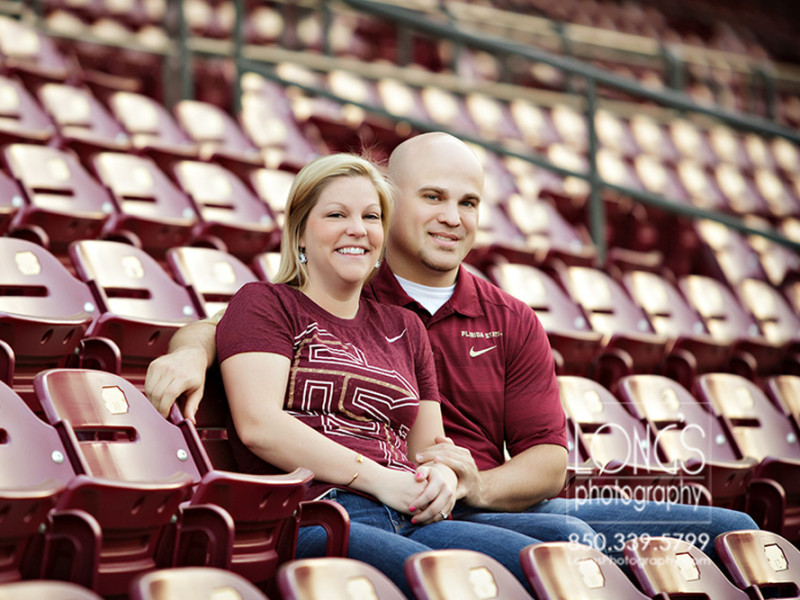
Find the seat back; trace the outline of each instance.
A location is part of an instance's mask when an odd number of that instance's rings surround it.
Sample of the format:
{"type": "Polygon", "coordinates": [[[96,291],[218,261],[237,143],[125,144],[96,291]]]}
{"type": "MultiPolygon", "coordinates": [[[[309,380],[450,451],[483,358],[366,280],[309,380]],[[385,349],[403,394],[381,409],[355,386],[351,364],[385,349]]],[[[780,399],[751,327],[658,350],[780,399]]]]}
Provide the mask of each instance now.
{"type": "Polygon", "coordinates": [[[54,369],[39,373],[34,383],[47,421],[60,430],[63,437],[75,445],[80,462],[80,472],[95,477],[125,481],[154,481],[170,477],[177,473],[186,473],[196,485],[202,475],[180,430],[161,417],[139,390],[131,383],[120,376],[103,371],[84,369],[54,369]]]}
{"type": "Polygon", "coordinates": [[[621,404],[614,395],[599,383],[584,377],[568,376],[558,376],[558,383],[562,404],[569,419],[578,426],[582,444],[597,467],[620,473],[630,468],[643,468],[664,469],[670,465],[658,444],[651,436],[644,424],[621,404]]]}
{"type": "Polygon", "coordinates": [[[114,210],[113,200],[106,189],[92,177],[71,153],[51,147],[37,144],[11,144],[3,149],[3,158],[10,172],[22,187],[30,205],[23,207],[22,215],[18,220],[20,225],[37,226],[45,232],[51,250],[57,254],[65,254],[67,245],[74,240],[97,238],[114,210]]]}
{"type": "Polygon", "coordinates": [[[61,138],[68,143],[77,142],[76,149],[81,150],[81,143],[100,149],[104,148],[124,150],[130,147],[128,137],[117,121],[113,119],[107,110],[88,88],[68,85],[60,83],[48,83],[41,86],[37,91],[38,98],[58,127],[61,138]]]}
{"type": "Polygon", "coordinates": [[[98,178],[110,191],[116,203],[117,212],[110,233],[119,234],[125,233],[134,235],[143,248],[155,256],[161,256],[168,248],[183,245],[191,239],[192,229],[198,222],[199,217],[191,201],[167,176],[151,158],[118,152],[102,152],[92,158],[91,164],[98,178]]]}
{"type": "MultiPolygon", "coordinates": [[[[628,540],[622,548],[631,570],[643,591],[651,597],[686,597],[711,600],[724,598],[731,600],[747,600],[748,595],[732,584],[708,556],[696,546],[682,539],[667,537],[651,537],[628,540]]],[[[706,543],[714,543],[710,539],[706,543]]]]}
{"type": "Polygon", "coordinates": [[[210,248],[184,246],[168,250],[166,256],[168,265],[175,279],[189,291],[200,316],[209,317],[226,307],[230,299],[241,286],[248,282],[259,280],[249,267],[234,256],[226,252],[210,248]]]}
{"type": "Polygon", "coordinates": [[[48,141],[55,134],[55,129],[44,111],[33,97],[22,84],[16,76],[0,76],[0,94],[2,107],[3,119],[0,125],[0,140],[7,142],[30,142],[43,143],[48,141]]]}
{"type": "Polygon", "coordinates": [[[660,445],[670,460],[702,462],[710,460],[721,461],[737,461],[739,457],[716,414],[700,402],[684,387],[674,380],[658,375],[635,375],[622,378],[616,391],[623,401],[629,403],[657,437],[660,445]]]}
{"type": "Polygon", "coordinates": [[[564,374],[585,375],[593,360],[601,351],[602,335],[592,330],[582,310],[578,305],[555,280],[541,270],[531,265],[512,263],[500,263],[487,268],[492,281],[504,290],[532,307],[547,333],[552,347],[564,359],[559,372],[564,374]]]}
{"type": "Polygon", "coordinates": [[[589,546],[572,542],[545,542],[526,547],[520,554],[521,564],[536,595],[539,600],[571,600],[578,598],[589,600],[646,600],[650,598],[637,590],[620,567],[600,551],[589,546]]]}
{"type": "Polygon", "coordinates": [[[188,598],[196,600],[217,600],[227,598],[242,600],[268,600],[266,595],[258,588],[243,577],[230,571],[211,567],[179,567],[168,569],[161,569],[149,572],[137,577],[130,585],[130,600],[178,600],[188,598]]]}
{"type": "Polygon", "coordinates": [[[417,600],[477,600],[483,598],[501,598],[505,600],[530,600],[531,596],[517,579],[505,567],[490,556],[475,551],[456,549],[422,551],[407,558],[405,564],[405,574],[417,600]]]}
{"type": "Polygon", "coordinates": [[[55,507],[58,497],[75,474],[63,445],[56,431],[36,416],[21,398],[8,386],[0,382],[0,479],[3,483],[0,492],[0,513],[2,520],[0,531],[0,549],[3,559],[0,563],[0,582],[16,581],[25,577],[35,577],[41,575],[41,555],[31,557],[30,552],[35,549],[36,537],[47,522],[50,511],[55,507]]]}
{"type": "Polygon", "coordinates": [[[58,49],[54,40],[38,31],[34,26],[19,19],[3,15],[0,19],[0,56],[5,70],[15,72],[24,78],[30,76],[32,81],[39,81],[43,79],[57,81],[62,81],[67,79],[73,67],[62,53],[58,49]]]}
{"type": "Polygon", "coordinates": [[[717,553],[735,584],[749,593],[751,598],[792,598],[800,596],[800,552],[795,545],[776,533],[763,530],[741,530],[722,533],[715,539],[715,546],[717,553]]]}
{"type": "Polygon", "coordinates": [[[738,287],[743,306],[753,315],[760,329],[767,340],[777,345],[800,342],[800,317],[791,307],[783,294],[769,282],[753,279],[745,279],[738,287]]]}
{"type": "Polygon", "coordinates": [[[211,103],[197,100],[180,100],[173,108],[177,123],[199,147],[200,156],[206,158],[211,157],[218,150],[222,150],[251,155],[258,159],[260,158],[257,148],[243,132],[233,118],[221,108],[211,103]]]}
{"type": "Polygon", "coordinates": [[[713,337],[722,341],[731,342],[745,338],[763,338],[763,334],[755,321],[743,308],[739,301],[727,287],[719,281],[707,276],[697,275],[688,275],[680,279],[679,286],[684,295],[701,316],[708,330],[713,337]]]}
{"type": "Polygon", "coordinates": [[[279,243],[280,234],[267,204],[259,198],[232,172],[219,164],[196,161],[180,161],[172,168],[175,178],[194,203],[203,223],[199,228],[200,237],[209,237],[221,240],[228,252],[246,261],[251,259],[256,253],[274,249],[279,243]]]}
{"type": "Polygon", "coordinates": [[[768,457],[782,459],[800,460],[800,445],[797,432],[792,423],[768,398],[762,390],[751,381],[739,375],[723,373],[701,375],[697,382],[697,391],[700,399],[710,404],[727,422],[741,454],[760,460],[768,457]]]}
{"type": "Polygon", "coordinates": [[[325,557],[327,558],[298,559],[282,565],[278,571],[277,582],[283,600],[347,600],[353,598],[369,598],[375,600],[402,600],[406,597],[387,576],[371,565],[353,559],[345,558],[325,557]]]}
{"type": "Polygon", "coordinates": [[[120,122],[132,141],[134,147],[144,149],[164,146],[188,157],[197,156],[197,147],[179,127],[170,113],[164,106],[155,100],[143,94],[126,91],[119,91],[110,95],[108,103],[114,117],[120,122]]]}
{"type": "Polygon", "coordinates": [[[174,332],[183,325],[196,319],[198,315],[188,291],[172,279],[158,262],[143,250],[124,243],[105,240],[83,240],[70,245],[69,253],[80,279],[88,284],[97,300],[101,315],[97,318],[90,331],[92,335],[104,336],[115,341],[121,350],[123,374],[139,383],[150,360],[167,352],[169,340],[174,332]]]}
{"type": "Polygon", "coordinates": [[[58,259],[42,246],[24,240],[0,236],[0,331],[0,338],[11,347],[15,364],[13,385],[36,411],[38,406],[32,393],[32,378],[41,369],[64,366],[99,313],[89,287],[73,276],[58,259]]]}

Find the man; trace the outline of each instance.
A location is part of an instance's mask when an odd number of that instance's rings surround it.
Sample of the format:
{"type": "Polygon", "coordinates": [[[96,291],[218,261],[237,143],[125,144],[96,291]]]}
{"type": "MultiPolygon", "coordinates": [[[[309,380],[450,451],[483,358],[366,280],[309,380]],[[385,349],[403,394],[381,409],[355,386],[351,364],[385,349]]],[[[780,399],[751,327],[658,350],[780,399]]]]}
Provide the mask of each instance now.
{"type": "MultiPolygon", "coordinates": [[[[461,499],[452,517],[501,526],[541,540],[566,540],[592,544],[619,559],[624,541],[638,535],[677,535],[693,541],[714,558],[713,537],[724,531],[757,527],[745,513],[715,508],[650,502],[636,505],[606,500],[578,502],[556,497],[565,483],[567,460],[566,420],[560,403],[553,359],[545,332],[531,308],[465,270],[461,264],[475,241],[484,175],[480,162],[466,144],[446,133],[425,133],[400,144],[390,156],[388,175],[397,190],[395,217],[390,228],[384,265],[363,293],[383,301],[412,309],[426,325],[436,361],[446,437],[416,457],[417,462],[442,461],[458,473],[461,499]]],[[[185,414],[192,418],[201,399],[206,368],[215,361],[214,326],[210,321],[186,326],[172,337],[171,352],[151,363],[145,386],[150,401],[165,415],[180,393],[186,396],[185,414]]]]}

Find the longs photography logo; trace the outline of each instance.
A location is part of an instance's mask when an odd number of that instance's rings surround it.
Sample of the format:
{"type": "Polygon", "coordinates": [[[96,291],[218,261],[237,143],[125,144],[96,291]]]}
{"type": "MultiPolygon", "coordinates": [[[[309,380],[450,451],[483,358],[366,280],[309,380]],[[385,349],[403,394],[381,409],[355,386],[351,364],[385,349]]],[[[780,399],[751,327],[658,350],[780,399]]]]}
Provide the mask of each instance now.
{"type": "MultiPolygon", "coordinates": [[[[597,424],[587,424],[588,418],[573,426],[572,472],[576,475],[569,488],[570,508],[579,514],[581,506],[589,502],[631,507],[639,513],[646,510],[649,503],[657,503],[668,512],[677,505],[688,505],[694,508],[693,521],[703,520],[702,507],[709,504],[710,493],[705,484],[711,480],[708,458],[712,455],[713,445],[727,444],[724,436],[710,436],[712,415],[688,423],[681,411],[670,411],[679,418],[658,423],[658,428],[632,420],[626,423],[596,418],[597,424]]],[[[601,401],[582,405],[582,414],[606,412],[601,401]]],[[[622,522],[626,512],[620,512],[622,522]]]]}

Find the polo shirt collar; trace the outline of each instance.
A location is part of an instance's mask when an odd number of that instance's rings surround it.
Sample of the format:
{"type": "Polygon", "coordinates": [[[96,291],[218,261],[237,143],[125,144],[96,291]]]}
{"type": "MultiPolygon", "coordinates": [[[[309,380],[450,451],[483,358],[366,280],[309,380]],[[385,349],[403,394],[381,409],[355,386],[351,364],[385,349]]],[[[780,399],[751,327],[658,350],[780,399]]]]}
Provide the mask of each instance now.
{"type": "MultiPolygon", "coordinates": [[[[452,296],[437,312],[434,316],[443,316],[455,312],[467,317],[479,317],[484,314],[480,304],[475,277],[460,264],[455,288],[452,296]]],[[[386,262],[384,261],[376,275],[370,283],[376,298],[380,302],[397,304],[406,307],[410,305],[419,306],[414,299],[409,296],[402,287],[386,262]]]]}

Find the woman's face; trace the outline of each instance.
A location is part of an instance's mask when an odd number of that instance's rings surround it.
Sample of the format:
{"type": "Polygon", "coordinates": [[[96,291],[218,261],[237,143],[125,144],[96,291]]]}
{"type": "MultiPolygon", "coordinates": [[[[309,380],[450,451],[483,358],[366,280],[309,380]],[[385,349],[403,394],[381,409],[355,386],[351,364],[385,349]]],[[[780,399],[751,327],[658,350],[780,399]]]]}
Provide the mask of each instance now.
{"type": "Polygon", "coordinates": [[[359,176],[341,176],[330,181],[320,195],[316,204],[308,216],[304,231],[300,237],[300,246],[304,247],[307,258],[308,288],[316,288],[337,296],[341,293],[351,293],[355,287],[359,289],[380,257],[384,239],[379,198],[373,183],[368,178],[359,176]]]}

